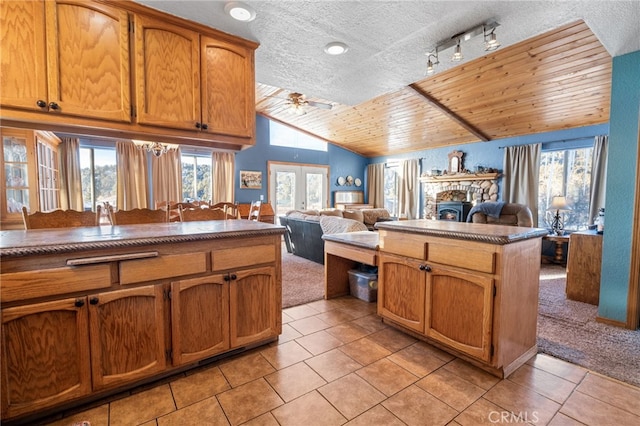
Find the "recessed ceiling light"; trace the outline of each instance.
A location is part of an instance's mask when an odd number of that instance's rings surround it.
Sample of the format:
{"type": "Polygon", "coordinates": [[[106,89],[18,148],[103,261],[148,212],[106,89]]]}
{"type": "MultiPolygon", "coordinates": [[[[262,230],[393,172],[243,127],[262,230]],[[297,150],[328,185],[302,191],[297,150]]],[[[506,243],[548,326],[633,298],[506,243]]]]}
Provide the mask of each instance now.
{"type": "Polygon", "coordinates": [[[344,53],[348,50],[348,46],[344,43],[340,42],[330,42],[332,43],[328,43],[325,47],[324,50],[327,54],[334,55],[340,55],[344,53]]]}
{"type": "Polygon", "coordinates": [[[254,9],[247,5],[243,3],[239,2],[230,2],[225,5],[224,10],[228,14],[233,18],[239,21],[245,22],[249,22],[255,19],[256,13],[254,9]]]}

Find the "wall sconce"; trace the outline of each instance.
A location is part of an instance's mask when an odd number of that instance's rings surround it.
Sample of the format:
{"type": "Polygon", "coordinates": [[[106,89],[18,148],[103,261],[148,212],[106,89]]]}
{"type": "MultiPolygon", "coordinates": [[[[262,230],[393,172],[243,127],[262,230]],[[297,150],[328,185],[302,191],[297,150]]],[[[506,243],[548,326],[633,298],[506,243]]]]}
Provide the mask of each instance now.
{"type": "Polygon", "coordinates": [[[567,203],[566,197],[562,196],[555,196],[552,198],[552,202],[548,209],[548,216],[551,215],[551,220],[547,220],[551,223],[551,232],[555,235],[564,235],[564,227],[566,219],[565,216],[566,212],[571,211],[571,207],[567,203]],[[555,209],[555,214],[552,213],[555,209]]]}
{"type": "Polygon", "coordinates": [[[162,154],[166,153],[170,150],[175,150],[179,146],[176,144],[165,144],[155,141],[156,142],[137,140],[132,140],[138,149],[143,149],[151,153],[156,157],[160,157],[162,154]]]}

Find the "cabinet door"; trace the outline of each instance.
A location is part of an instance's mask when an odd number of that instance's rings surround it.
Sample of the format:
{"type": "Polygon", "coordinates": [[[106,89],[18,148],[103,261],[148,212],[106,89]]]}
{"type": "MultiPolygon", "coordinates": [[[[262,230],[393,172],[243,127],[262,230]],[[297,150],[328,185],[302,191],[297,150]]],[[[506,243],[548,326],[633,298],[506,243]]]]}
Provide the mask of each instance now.
{"type": "Polygon", "coordinates": [[[98,3],[74,0],[46,1],[47,60],[49,112],[118,121],[131,122],[128,16],[127,12],[98,3]]]}
{"type": "Polygon", "coordinates": [[[424,334],[425,327],[425,314],[426,272],[420,268],[425,264],[418,260],[381,253],[378,272],[379,276],[378,299],[378,314],[410,329],[424,334]]]}
{"type": "Polygon", "coordinates": [[[1,0],[0,5],[0,52],[0,104],[4,107],[12,107],[24,109],[40,110],[38,103],[46,107],[48,98],[47,91],[47,77],[45,43],[45,19],[44,4],[43,0],[33,1],[15,1],[1,0]]]}
{"type": "Polygon", "coordinates": [[[91,361],[94,390],[112,387],[161,372],[165,369],[166,361],[164,323],[165,311],[162,285],[152,285],[89,296],[89,314],[91,345],[91,361]]]}
{"type": "Polygon", "coordinates": [[[201,123],[199,33],[179,27],[167,24],[149,17],[135,15],[135,22],[136,113],[138,123],[176,128],[197,130],[201,123]]]}
{"type": "Polygon", "coordinates": [[[279,335],[276,316],[281,313],[277,311],[276,301],[276,271],[274,267],[264,267],[230,273],[230,331],[231,347],[233,348],[260,341],[279,335]]]}
{"type": "Polygon", "coordinates": [[[86,298],[79,298],[2,309],[2,346],[1,369],[2,418],[4,419],[47,408],[68,400],[87,395],[91,392],[91,375],[89,359],[89,334],[86,298]]]}
{"type": "Polygon", "coordinates": [[[249,138],[253,137],[255,125],[255,88],[254,65],[254,51],[250,49],[202,36],[201,47],[202,101],[202,122],[208,126],[208,132],[249,138]]]}
{"type": "Polygon", "coordinates": [[[230,345],[229,330],[229,283],[224,279],[225,275],[218,274],[205,277],[171,282],[171,319],[172,341],[173,364],[177,366],[209,357],[228,350],[230,345]]]}
{"type": "Polygon", "coordinates": [[[0,173],[2,180],[2,210],[0,216],[4,228],[18,228],[23,229],[22,218],[22,207],[25,206],[30,213],[38,210],[38,201],[35,156],[35,143],[33,131],[3,128],[0,129],[2,137],[2,166],[0,173]]]}
{"type": "Polygon", "coordinates": [[[490,361],[491,351],[493,299],[494,279],[490,276],[485,276],[477,274],[470,274],[439,267],[432,267],[427,280],[427,315],[426,332],[427,336],[472,356],[486,361],[490,361]]]}

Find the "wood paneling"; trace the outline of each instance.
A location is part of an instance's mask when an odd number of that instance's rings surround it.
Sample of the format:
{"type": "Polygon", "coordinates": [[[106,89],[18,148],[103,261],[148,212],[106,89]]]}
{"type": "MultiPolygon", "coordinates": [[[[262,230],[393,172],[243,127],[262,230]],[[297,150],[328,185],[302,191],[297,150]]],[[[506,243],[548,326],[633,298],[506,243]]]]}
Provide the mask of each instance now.
{"type": "MultiPolygon", "coordinates": [[[[335,104],[331,110],[308,107],[307,114],[299,116],[289,112],[286,103],[287,91],[262,84],[256,85],[256,109],[258,113],[365,156],[370,157],[476,142],[486,137],[491,140],[604,123],[608,122],[611,84],[611,57],[585,23],[578,21],[514,45],[490,53],[485,56],[431,76],[402,89],[354,106],[335,104]]],[[[309,101],[328,102],[327,100],[308,97],[309,101]]]]}

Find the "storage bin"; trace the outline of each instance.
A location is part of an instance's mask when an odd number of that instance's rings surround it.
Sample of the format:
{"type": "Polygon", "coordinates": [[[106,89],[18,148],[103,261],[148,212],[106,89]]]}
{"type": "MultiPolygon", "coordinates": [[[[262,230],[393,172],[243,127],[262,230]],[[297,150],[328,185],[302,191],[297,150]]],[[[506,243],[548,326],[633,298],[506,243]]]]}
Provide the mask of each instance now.
{"type": "Polygon", "coordinates": [[[367,302],[373,302],[377,300],[378,276],[374,273],[365,272],[357,270],[348,270],[349,277],[350,291],[351,295],[367,302]]]}

